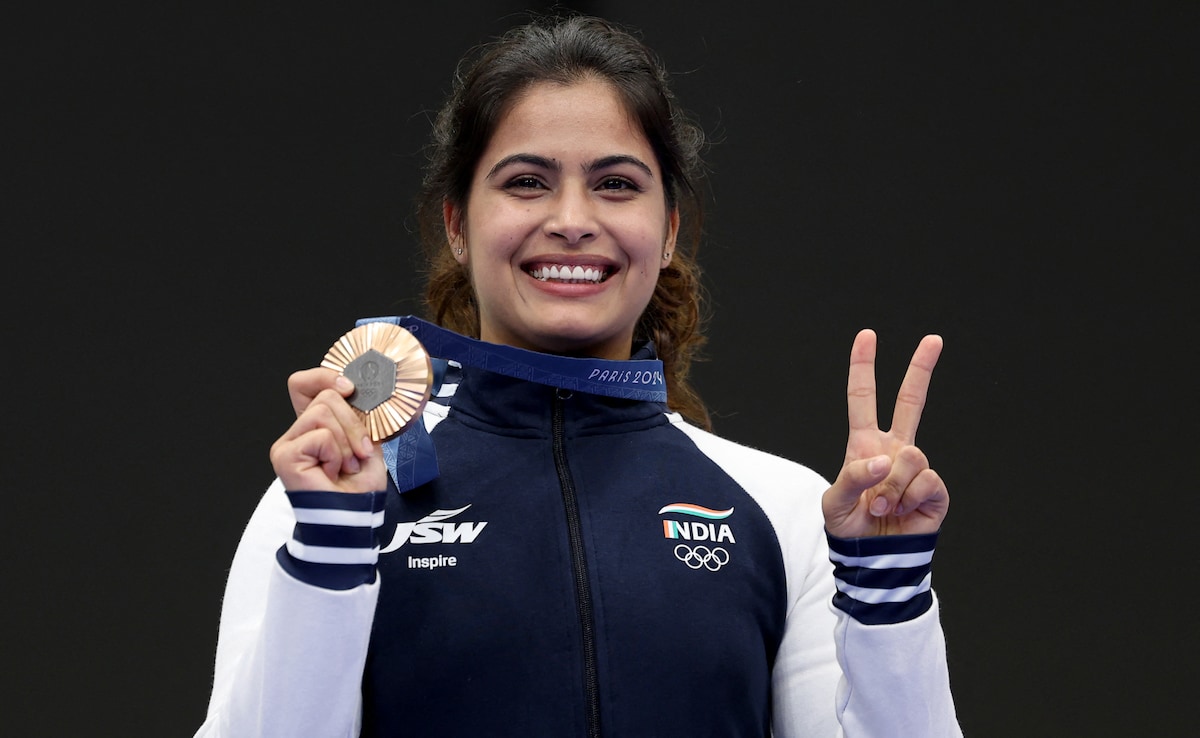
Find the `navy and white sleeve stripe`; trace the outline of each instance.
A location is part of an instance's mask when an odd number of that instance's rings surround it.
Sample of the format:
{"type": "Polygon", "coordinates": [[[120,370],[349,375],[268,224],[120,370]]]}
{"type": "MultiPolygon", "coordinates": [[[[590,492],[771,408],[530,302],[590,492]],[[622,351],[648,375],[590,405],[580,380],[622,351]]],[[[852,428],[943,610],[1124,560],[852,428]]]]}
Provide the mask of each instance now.
{"type": "Polygon", "coordinates": [[[836,587],[833,604],[859,622],[869,625],[898,623],[916,618],[932,607],[931,566],[938,533],[919,535],[903,535],[848,539],[838,538],[827,534],[836,587]]]}
{"type": "Polygon", "coordinates": [[[374,582],[380,546],[377,533],[384,520],[385,492],[357,493],[290,491],[287,494],[297,520],[292,538],[277,551],[277,561],[292,576],[308,584],[328,589],[343,590],[374,582]]]}

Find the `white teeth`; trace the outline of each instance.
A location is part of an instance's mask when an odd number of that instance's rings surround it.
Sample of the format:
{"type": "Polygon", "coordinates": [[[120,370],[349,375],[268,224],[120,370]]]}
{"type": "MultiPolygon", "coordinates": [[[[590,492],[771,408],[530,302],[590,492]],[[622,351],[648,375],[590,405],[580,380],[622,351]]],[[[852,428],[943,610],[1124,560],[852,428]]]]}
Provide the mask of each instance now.
{"type": "Polygon", "coordinates": [[[542,281],[550,279],[577,282],[581,281],[595,283],[602,282],[605,274],[604,269],[578,266],[557,265],[531,270],[529,274],[542,281]]]}

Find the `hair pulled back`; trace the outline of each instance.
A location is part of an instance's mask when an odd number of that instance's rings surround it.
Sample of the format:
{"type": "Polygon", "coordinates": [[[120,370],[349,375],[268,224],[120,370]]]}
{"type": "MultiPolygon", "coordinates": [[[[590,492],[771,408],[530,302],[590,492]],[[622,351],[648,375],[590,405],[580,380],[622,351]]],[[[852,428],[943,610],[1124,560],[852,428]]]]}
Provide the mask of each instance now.
{"type": "Polygon", "coordinates": [[[610,22],[586,15],[540,16],[475,49],[459,63],[450,94],[435,120],[427,153],[428,159],[417,208],[420,236],[428,261],[425,302],[432,321],[465,335],[480,336],[478,307],[467,270],[450,255],[443,219],[443,202],[451,203],[464,214],[476,166],[504,114],[530,86],[545,82],[567,85],[591,78],[610,83],[650,144],[662,172],[668,207],[680,209],[680,228],[672,261],[659,274],[656,288],[635,329],[635,343],[652,340],[665,369],[669,407],[705,429],[711,426],[707,409],[688,380],[690,367],[704,343],[701,281],[696,257],[703,211],[697,185],[702,175],[701,151],[705,138],[701,129],[686,117],[670,89],[667,70],[655,53],[630,32],[610,22]]]}

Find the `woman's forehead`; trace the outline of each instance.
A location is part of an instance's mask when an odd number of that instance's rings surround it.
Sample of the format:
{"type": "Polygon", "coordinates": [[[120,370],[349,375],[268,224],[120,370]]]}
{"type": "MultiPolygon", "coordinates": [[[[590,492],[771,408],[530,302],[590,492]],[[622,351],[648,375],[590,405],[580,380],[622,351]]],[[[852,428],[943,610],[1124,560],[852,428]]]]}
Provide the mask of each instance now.
{"type": "Polygon", "coordinates": [[[552,158],[607,157],[624,154],[633,156],[654,165],[652,149],[645,135],[614,86],[601,80],[587,79],[569,84],[544,82],[531,85],[500,116],[479,165],[489,169],[499,160],[517,153],[529,153],[552,158]]]}

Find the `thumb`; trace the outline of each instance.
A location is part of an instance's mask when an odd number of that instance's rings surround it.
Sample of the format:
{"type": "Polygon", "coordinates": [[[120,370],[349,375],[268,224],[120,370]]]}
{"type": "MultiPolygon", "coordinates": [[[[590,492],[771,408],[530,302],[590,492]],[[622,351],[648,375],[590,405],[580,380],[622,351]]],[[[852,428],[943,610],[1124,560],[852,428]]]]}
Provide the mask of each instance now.
{"type": "Polygon", "coordinates": [[[849,461],[844,465],[835,481],[823,496],[823,508],[828,526],[836,526],[852,513],[862,497],[863,492],[885,479],[892,469],[892,459],[886,455],[879,455],[870,458],[849,461]]]}

